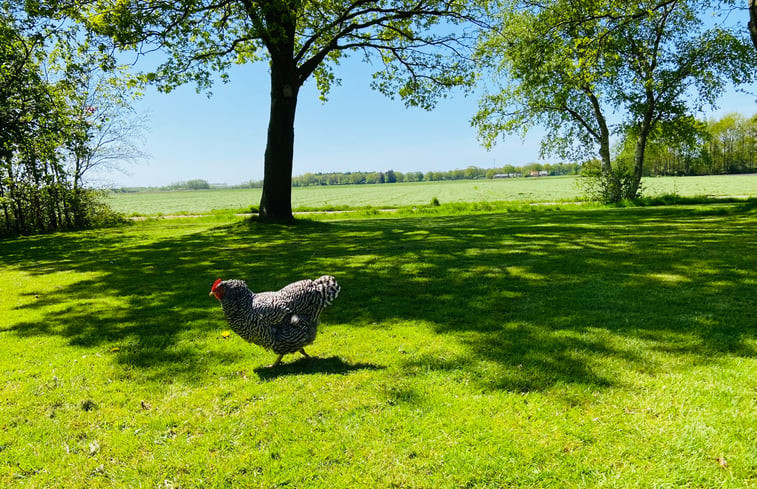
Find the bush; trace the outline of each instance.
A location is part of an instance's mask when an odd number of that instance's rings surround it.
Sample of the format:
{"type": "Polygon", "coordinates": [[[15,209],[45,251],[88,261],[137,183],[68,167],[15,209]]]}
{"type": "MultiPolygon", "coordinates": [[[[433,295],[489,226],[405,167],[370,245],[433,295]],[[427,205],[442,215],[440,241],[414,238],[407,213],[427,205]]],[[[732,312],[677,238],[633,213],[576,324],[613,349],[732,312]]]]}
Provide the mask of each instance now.
{"type": "Polygon", "coordinates": [[[81,227],[110,227],[120,225],[127,222],[124,216],[111,208],[106,201],[106,191],[100,190],[85,189],[81,191],[83,197],[81,200],[81,211],[83,215],[83,219],[81,223],[81,227]]]}
{"type": "Polygon", "coordinates": [[[118,225],[125,222],[124,217],[110,208],[105,200],[105,192],[88,189],[74,189],[64,185],[59,185],[36,187],[29,185],[17,185],[12,196],[3,198],[0,202],[0,236],[18,235],[118,225]]]}
{"type": "Polygon", "coordinates": [[[605,204],[616,203],[624,201],[633,201],[641,198],[642,192],[642,186],[634,189],[633,176],[630,172],[623,168],[618,169],[614,169],[608,174],[603,174],[599,168],[590,167],[585,169],[581,176],[579,182],[586,194],[588,200],[605,204]]]}

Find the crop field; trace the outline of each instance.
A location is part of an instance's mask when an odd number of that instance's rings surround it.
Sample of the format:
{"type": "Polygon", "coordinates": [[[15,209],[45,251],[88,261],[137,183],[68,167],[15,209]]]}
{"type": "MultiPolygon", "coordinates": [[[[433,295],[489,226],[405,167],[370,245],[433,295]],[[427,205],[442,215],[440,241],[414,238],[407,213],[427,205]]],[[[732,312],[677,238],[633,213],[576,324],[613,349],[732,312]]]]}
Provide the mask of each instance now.
{"type": "MultiPolygon", "coordinates": [[[[537,181],[537,179],[456,181],[444,182],[302,187],[293,189],[292,203],[294,209],[321,209],[377,207],[387,208],[428,204],[435,197],[442,203],[499,201],[503,200],[518,201],[554,201],[577,198],[579,193],[573,178],[551,178],[537,181]]],[[[246,210],[260,202],[261,189],[230,189],[224,190],[118,194],[111,195],[111,204],[116,210],[129,214],[133,213],[147,215],[178,213],[203,213],[227,209],[246,210]]]]}
{"type": "MultiPolygon", "coordinates": [[[[0,240],[0,376],[0,487],[27,488],[478,488],[748,488],[757,486],[757,214],[752,201],[691,206],[551,209],[538,205],[528,212],[300,221],[293,226],[266,225],[224,213],[191,219],[149,219],[114,228],[0,240]],[[343,291],[326,313],[308,358],[290,354],[278,368],[267,367],[276,356],[225,332],[228,328],[218,302],[207,295],[214,278],[244,278],[255,291],[274,290],[290,282],[326,273],[337,276],[343,291]]],[[[446,187],[427,185],[441,201],[446,187]]]]}
{"type": "MultiPolygon", "coordinates": [[[[435,197],[442,203],[479,202],[569,202],[582,200],[582,192],[575,177],[546,177],[494,180],[470,180],[370,185],[331,186],[294,188],[292,200],[295,209],[321,210],[370,207],[379,208],[426,205],[435,197]]],[[[205,214],[220,210],[232,210],[244,212],[257,205],[260,199],[260,189],[230,189],[224,190],[164,192],[123,194],[111,194],[110,201],[115,210],[131,215],[205,214]]],[[[726,196],[757,197],[757,175],[725,175],[721,176],[648,178],[643,181],[645,195],[652,196],[675,194],[686,197],[703,196],[722,197],[726,196]]]]}

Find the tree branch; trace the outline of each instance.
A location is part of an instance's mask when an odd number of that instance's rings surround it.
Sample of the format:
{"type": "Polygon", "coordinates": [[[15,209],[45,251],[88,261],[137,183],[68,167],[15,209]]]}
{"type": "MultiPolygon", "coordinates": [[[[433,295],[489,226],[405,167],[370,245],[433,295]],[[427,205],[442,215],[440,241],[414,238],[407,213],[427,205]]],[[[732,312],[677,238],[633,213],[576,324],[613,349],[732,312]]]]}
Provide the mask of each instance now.
{"type": "Polygon", "coordinates": [[[318,32],[309,37],[295,56],[295,61],[300,61],[315,44],[320,37],[347,22],[371,14],[379,14],[379,16],[360,22],[352,22],[335,32],[322,48],[300,66],[299,75],[301,83],[305,81],[326,57],[330,53],[337,50],[359,49],[361,47],[390,50],[396,53],[399,48],[392,46],[388,39],[365,38],[359,41],[340,45],[339,40],[352,37],[354,33],[368,30],[373,27],[382,27],[393,30],[410,41],[419,41],[419,46],[443,45],[447,48],[454,39],[450,37],[446,38],[446,44],[433,40],[412,36],[391,26],[392,22],[421,16],[454,18],[460,21],[465,17],[452,10],[453,1],[448,1],[442,9],[432,9],[426,6],[423,0],[419,1],[414,7],[406,10],[400,9],[369,8],[353,11],[351,9],[374,2],[366,0],[354,2],[340,17],[318,32]],[[375,41],[382,41],[381,45],[374,44],[375,41]]]}

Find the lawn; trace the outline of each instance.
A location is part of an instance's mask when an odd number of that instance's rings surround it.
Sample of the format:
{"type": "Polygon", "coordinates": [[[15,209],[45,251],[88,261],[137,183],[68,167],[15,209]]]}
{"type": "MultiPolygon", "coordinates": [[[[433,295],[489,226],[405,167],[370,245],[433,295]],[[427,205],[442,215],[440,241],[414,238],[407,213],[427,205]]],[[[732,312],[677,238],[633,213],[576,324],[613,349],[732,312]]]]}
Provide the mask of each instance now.
{"type": "Polygon", "coordinates": [[[0,486],[24,488],[142,487],[147,488],[333,487],[470,488],[655,487],[748,488],[757,484],[757,218],[753,203],[681,207],[547,210],[477,215],[302,221],[293,226],[263,225],[224,215],[194,219],[146,220],[119,228],[0,241],[0,333],[3,397],[0,403],[0,486]],[[206,295],[214,278],[244,278],[254,290],[272,290],[296,279],[335,274],[343,292],[324,315],[320,335],[308,352],[315,358],[287,356],[280,368],[265,368],[276,356],[233,336],[227,339],[220,306],[206,295]]]}
{"type": "MultiPolygon", "coordinates": [[[[546,177],[490,180],[470,180],[389,184],[333,186],[293,188],[292,202],[295,209],[321,210],[366,207],[383,208],[428,205],[434,197],[443,204],[456,203],[528,202],[565,202],[581,200],[583,192],[574,177],[546,177]]],[[[111,194],[109,200],[114,209],[129,215],[134,214],[139,215],[204,214],[227,209],[245,212],[260,202],[261,189],[224,189],[222,190],[111,194]]],[[[716,176],[647,178],[642,182],[646,195],[651,197],[668,194],[674,194],[686,197],[704,196],[723,197],[729,196],[748,197],[757,197],[757,174],[751,175],[726,175],[716,176]]]]}

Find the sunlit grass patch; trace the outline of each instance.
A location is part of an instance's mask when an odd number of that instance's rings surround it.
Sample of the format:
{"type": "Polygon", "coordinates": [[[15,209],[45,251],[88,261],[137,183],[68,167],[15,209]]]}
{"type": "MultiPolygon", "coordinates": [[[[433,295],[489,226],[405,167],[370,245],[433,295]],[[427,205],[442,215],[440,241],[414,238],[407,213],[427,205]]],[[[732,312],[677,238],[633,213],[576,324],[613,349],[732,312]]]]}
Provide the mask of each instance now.
{"type": "Polygon", "coordinates": [[[752,413],[757,412],[757,339],[753,314],[757,307],[757,216],[739,203],[720,206],[606,209],[580,208],[464,215],[382,216],[369,219],[303,220],[292,226],[265,225],[227,214],[190,219],[150,219],[119,228],[0,241],[0,371],[5,397],[0,402],[0,485],[7,487],[534,487],[751,487],[757,480],[752,413]],[[275,356],[230,334],[217,303],[207,295],[214,278],[244,278],[254,290],[268,290],[323,273],[333,273],[344,289],[326,312],[309,359],[292,355],[277,369],[267,368],[275,356]]]}

